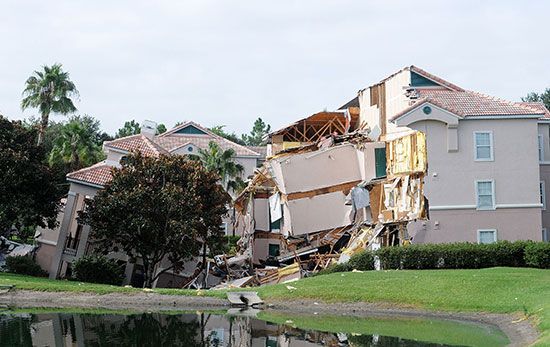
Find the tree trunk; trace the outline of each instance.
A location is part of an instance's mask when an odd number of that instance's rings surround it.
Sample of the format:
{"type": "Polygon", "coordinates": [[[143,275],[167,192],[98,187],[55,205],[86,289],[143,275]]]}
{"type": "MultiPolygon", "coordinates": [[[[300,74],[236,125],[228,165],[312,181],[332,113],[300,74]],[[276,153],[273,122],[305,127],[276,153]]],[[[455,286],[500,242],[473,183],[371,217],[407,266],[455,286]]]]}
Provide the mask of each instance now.
{"type": "Polygon", "coordinates": [[[207,246],[205,241],[203,244],[203,249],[202,266],[202,270],[205,271],[204,281],[203,288],[205,288],[207,287],[207,283],[206,282],[207,278],[206,269],[207,269],[206,262],[206,252],[207,246]]]}
{"type": "Polygon", "coordinates": [[[41,122],[39,128],[37,145],[39,146],[43,143],[46,129],[48,125],[49,118],[49,114],[45,113],[41,115],[41,122]]]}
{"type": "Polygon", "coordinates": [[[144,288],[152,288],[153,279],[154,273],[154,268],[156,267],[149,264],[146,265],[144,262],[144,288]]]}

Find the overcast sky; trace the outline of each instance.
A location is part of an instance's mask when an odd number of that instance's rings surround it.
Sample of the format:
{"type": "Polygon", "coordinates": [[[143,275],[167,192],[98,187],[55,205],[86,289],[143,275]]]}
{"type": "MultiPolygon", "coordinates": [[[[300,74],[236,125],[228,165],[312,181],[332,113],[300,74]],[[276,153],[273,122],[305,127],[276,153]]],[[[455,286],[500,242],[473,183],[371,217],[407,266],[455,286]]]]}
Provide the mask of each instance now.
{"type": "MultiPolygon", "coordinates": [[[[248,132],[255,118],[260,116],[275,128],[323,109],[335,109],[356,95],[357,91],[408,65],[415,65],[465,88],[512,100],[518,100],[530,91],[541,91],[550,86],[550,47],[548,40],[550,1],[419,1],[314,0],[310,1],[228,1],[135,1],[3,1],[0,6],[0,113],[14,119],[21,119],[37,113],[33,111],[22,112],[19,106],[24,82],[31,73],[45,64],[62,63],[82,95],[76,105],[80,113],[97,117],[106,131],[113,133],[128,119],[151,120],[171,126],[178,121],[193,120],[207,126],[225,124],[229,131],[248,132]]],[[[63,116],[52,116],[53,120],[62,120],[63,116]]]]}

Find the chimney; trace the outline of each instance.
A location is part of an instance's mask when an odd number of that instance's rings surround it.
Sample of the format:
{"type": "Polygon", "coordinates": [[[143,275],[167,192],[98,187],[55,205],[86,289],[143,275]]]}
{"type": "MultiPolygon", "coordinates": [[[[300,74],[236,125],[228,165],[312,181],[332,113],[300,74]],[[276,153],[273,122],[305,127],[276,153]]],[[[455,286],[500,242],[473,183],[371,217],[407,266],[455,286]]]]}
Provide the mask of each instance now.
{"type": "Polygon", "coordinates": [[[157,127],[157,123],[153,121],[147,120],[146,120],[142,123],[141,130],[141,134],[150,139],[151,139],[155,136],[157,127]]]}

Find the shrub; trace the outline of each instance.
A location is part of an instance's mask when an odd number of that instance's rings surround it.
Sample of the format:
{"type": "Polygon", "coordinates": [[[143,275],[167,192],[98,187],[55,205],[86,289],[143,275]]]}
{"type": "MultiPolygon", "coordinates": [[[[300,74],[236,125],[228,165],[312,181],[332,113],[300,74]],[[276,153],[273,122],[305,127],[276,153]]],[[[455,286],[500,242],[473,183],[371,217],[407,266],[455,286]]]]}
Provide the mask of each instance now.
{"type": "Polygon", "coordinates": [[[539,242],[537,243],[532,243],[528,244],[525,248],[525,263],[529,266],[546,269],[550,269],[550,242],[539,242]]]}
{"type": "Polygon", "coordinates": [[[91,255],[82,257],[74,262],[73,263],[73,275],[74,279],[84,282],[107,284],[116,285],[121,285],[124,278],[124,267],[117,264],[115,261],[100,255],[91,255]]]}
{"type": "Polygon", "coordinates": [[[34,276],[44,277],[48,275],[46,271],[42,270],[38,264],[31,257],[27,256],[11,256],[6,258],[6,267],[7,271],[11,273],[27,275],[34,276]]]}
{"type": "Polygon", "coordinates": [[[225,237],[225,241],[224,246],[223,253],[230,255],[232,255],[236,254],[237,250],[237,242],[239,241],[240,237],[241,236],[235,235],[236,236],[229,235],[225,237]]]}
{"type": "Polygon", "coordinates": [[[347,272],[353,270],[350,266],[348,261],[348,263],[340,264],[333,264],[324,269],[323,269],[316,274],[314,275],[322,275],[339,272],[347,272]]]}
{"type": "Polygon", "coordinates": [[[374,270],[374,256],[373,252],[369,251],[361,251],[350,258],[348,265],[352,270],[355,269],[359,270],[364,271],[374,270]]]}
{"type": "Polygon", "coordinates": [[[393,269],[401,269],[401,264],[403,249],[403,247],[383,247],[378,250],[374,253],[379,257],[380,261],[381,267],[386,270],[393,269]]]}

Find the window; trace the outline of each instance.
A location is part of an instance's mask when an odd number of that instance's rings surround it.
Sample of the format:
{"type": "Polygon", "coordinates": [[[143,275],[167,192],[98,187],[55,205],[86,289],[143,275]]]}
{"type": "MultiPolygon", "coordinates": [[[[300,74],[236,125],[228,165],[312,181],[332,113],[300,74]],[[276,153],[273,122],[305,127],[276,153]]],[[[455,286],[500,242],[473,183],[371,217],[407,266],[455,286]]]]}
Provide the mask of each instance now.
{"type": "Polygon", "coordinates": [[[545,161],[544,160],[544,144],[543,135],[539,134],[538,137],[538,154],[539,162],[545,161]]]}
{"type": "Polygon", "coordinates": [[[489,229],[487,230],[478,230],[478,243],[480,244],[484,244],[495,243],[497,240],[497,231],[494,229],[489,229]]]}
{"type": "Polygon", "coordinates": [[[375,171],[376,177],[382,177],[386,176],[386,149],[384,148],[375,148],[375,171]]]}
{"type": "Polygon", "coordinates": [[[228,235],[228,224],[227,222],[223,222],[220,226],[220,233],[221,231],[224,235],[228,235]]]}
{"type": "Polygon", "coordinates": [[[268,253],[270,257],[278,257],[280,254],[280,246],[277,244],[269,244],[269,246],[268,253]]]}
{"type": "Polygon", "coordinates": [[[492,132],[486,132],[474,132],[475,152],[475,161],[493,161],[493,139],[492,132]]]}
{"type": "Polygon", "coordinates": [[[543,228],[542,231],[542,241],[545,242],[550,242],[550,234],[546,228],[543,228]]]}
{"type": "Polygon", "coordinates": [[[487,210],[494,209],[495,207],[494,185],[494,181],[490,180],[485,181],[476,181],[477,208],[477,209],[482,210],[487,210]]]}
{"type": "Polygon", "coordinates": [[[542,209],[545,210],[546,210],[546,204],[545,187],[545,183],[544,181],[540,181],[539,186],[540,201],[542,205],[542,209]]]}

